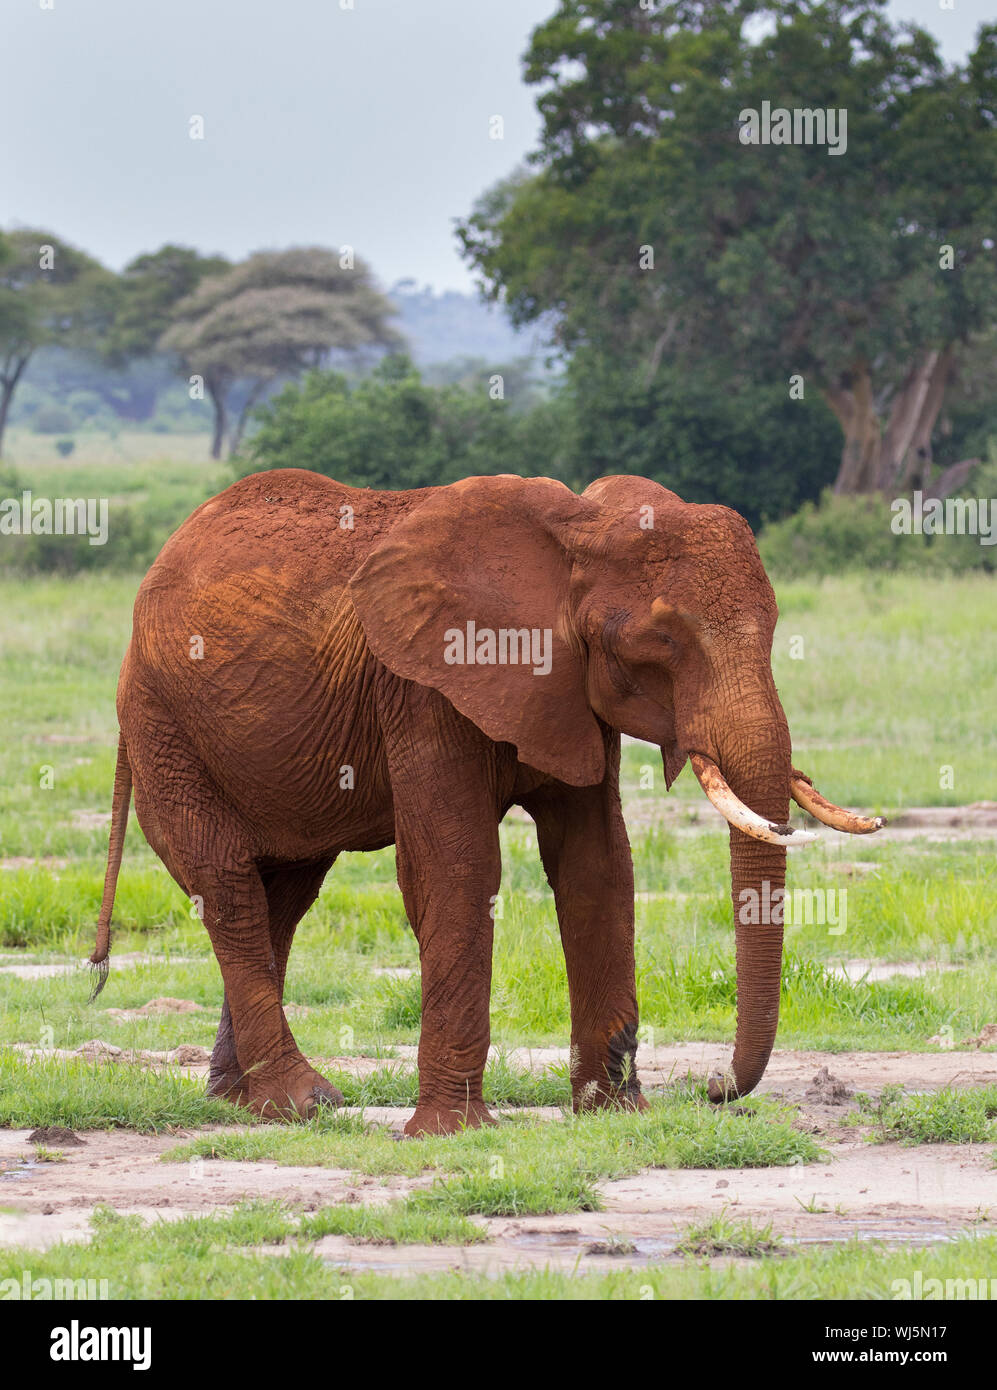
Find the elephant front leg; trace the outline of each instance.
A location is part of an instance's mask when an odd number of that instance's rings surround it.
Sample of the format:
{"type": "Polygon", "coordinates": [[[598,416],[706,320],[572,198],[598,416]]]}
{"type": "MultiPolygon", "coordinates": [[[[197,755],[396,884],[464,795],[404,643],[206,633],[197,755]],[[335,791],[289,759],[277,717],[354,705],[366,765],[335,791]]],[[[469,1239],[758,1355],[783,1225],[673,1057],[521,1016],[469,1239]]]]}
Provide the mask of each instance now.
{"type": "Polygon", "coordinates": [[[611,1106],[645,1110],[636,1068],[638,1014],[634,963],[634,898],[632,858],[620,806],[616,776],[612,758],[605,783],[590,788],[544,787],[524,800],[524,806],[535,818],[542,861],[554,893],[566,964],[571,1012],[570,1074],[575,1111],[611,1106]]]}
{"type": "Polygon", "coordinates": [[[249,1086],[238,1060],[235,1043],[235,1037],[227,994],[223,998],[220,1023],[211,1055],[207,1089],[207,1095],[227,1099],[238,1105],[247,1104],[249,1099],[249,1086]]]}

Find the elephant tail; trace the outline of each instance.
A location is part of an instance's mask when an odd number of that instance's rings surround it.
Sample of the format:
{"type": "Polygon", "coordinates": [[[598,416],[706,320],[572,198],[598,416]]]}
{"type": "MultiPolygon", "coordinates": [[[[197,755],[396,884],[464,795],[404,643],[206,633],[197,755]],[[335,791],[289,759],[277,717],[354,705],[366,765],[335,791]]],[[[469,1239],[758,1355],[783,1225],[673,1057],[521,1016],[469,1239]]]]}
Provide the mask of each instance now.
{"type": "Polygon", "coordinates": [[[94,969],[95,979],[90,1001],[95,1000],[104,986],[108,973],[108,957],[110,946],[110,924],[127,823],[132,784],[132,776],[123,734],[119,736],[117,758],[114,782],[109,843],[102,902],[98,921],[96,946],[89,960],[94,969]]]}

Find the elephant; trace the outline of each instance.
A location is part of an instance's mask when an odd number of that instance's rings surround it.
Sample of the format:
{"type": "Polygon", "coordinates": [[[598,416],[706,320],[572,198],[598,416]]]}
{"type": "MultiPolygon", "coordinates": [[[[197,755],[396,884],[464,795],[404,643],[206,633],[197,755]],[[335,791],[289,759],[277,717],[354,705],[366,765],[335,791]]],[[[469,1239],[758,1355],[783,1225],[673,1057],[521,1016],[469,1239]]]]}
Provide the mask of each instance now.
{"type": "Polygon", "coordinates": [[[95,995],[107,977],[111,914],[132,790],[139,826],[173,878],[197,905],[221,971],[225,998],[207,1088],[275,1119],[303,1117],[344,1099],[299,1051],[282,1008],[285,974],[294,932],[340,852],[396,847],[398,884],[419,948],[422,1004],[418,1101],[407,1135],[443,1134],[494,1122],[481,1093],[488,1051],[494,903],[501,880],[499,824],[512,804],[531,815],[556,909],[566,966],[571,1018],[570,1074],[574,1109],[647,1108],[637,1077],[633,867],[618,785],[622,734],[659,746],[668,788],[688,759],[706,795],[730,822],[730,870],[735,919],[738,1008],[732,1064],[708,1080],[713,1102],[746,1095],[763,1075],[777,1030],[783,934],[780,911],[746,925],[736,910],[746,890],[782,896],[787,846],[815,837],[788,824],[790,797],[818,820],[850,833],[869,833],[883,824],[827,803],[792,765],[790,736],[769,661],[778,608],[750,528],[739,514],[721,505],[690,505],[657,483],[630,474],[602,478],[578,494],[554,479],[500,474],[407,491],[356,489],[304,469],[250,474],[200,506],[168,540],[139,589],[117,693],[119,736],[106,875],[94,953],[95,995]]]}

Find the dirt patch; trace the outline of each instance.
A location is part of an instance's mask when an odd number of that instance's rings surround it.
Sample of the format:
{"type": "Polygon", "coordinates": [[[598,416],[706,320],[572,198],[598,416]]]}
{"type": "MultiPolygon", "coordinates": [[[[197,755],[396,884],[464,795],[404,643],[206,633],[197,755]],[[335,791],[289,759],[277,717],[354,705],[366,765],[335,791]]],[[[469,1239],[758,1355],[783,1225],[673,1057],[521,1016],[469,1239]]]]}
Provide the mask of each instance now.
{"type": "Polygon", "coordinates": [[[31,868],[40,868],[48,870],[64,869],[70,864],[68,859],[56,857],[48,857],[34,858],[26,856],[16,856],[0,859],[0,870],[17,870],[31,868]]]}
{"type": "Polygon", "coordinates": [[[56,745],[79,745],[92,744],[107,745],[107,739],[94,735],[76,735],[51,733],[42,736],[36,741],[43,744],[56,745]]]}
{"type": "Polygon", "coordinates": [[[935,972],[949,972],[959,970],[958,966],[930,961],[904,961],[887,963],[866,959],[855,959],[828,966],[828,973],[852,983],[881,981],[899,977],[906,978],[923,978],[935,972]]]}
{"type": "Polygon", "coordinates": [[[84,1145],[85,1141],[72,1130],[58,1125],[54,1125],[35,1129],[28,1137],[27,1143],[44,1145],[53,1144],[58,1144],[62,1146],[78,1147],[84,1145]]]}
{"type": "MultiPolygon", "coordinates": [[[[997,838],[997,802],[983,801],[962,806],[907,808],[892,813],[887,807],[887,825],[871,838],[875,844],[922,839],[935,842],[997,838]]],[[[623,811],[629,827],[640,830],[661,827],[680,835],[700,833],[705,830],[726,829],[722,816],[707,803],[672,801],[651,795],[626,798],[623,811]]],[[[859,861],[838,867],[835,872],[859,873],[874,871],[877,865],[859,861]]],[[[514,817],[510,811],[506,819],[529,822],[525,812],[514,817]]],[[[824,835],[825,829],[814,821],[810,826],[824,835]]]]}
{"type": "Polygon", "coordinates": [[[807,1100],[830,1106],[844,1105],[855,1094],[838,1078],[831,1075],[826,1065],[818,1070],[809,1089],[804,1093],[807,1100]]]}
{"type": "Polygon", "coordinates": [[[963,806],[947,807],[907,808],[891,816],[886,831],[878,832],[883,838],[906,839],[922,836],[930,840],[957,840],[979,838],[997,838],[997,801],[981,801],[963,806]]]}
{"type": "MultiPolygon", "coordinates": [[[[7,953],[0,958],[3,962],[20,961],[15,964],[0,964],[0,975],[6,974],[25,979],[38,979],[72,974],[91,967],[87,959],[75,962],[40,962],[7,953]]],[[[150,964],[194,964],[198,958],[177,956],[170,957],[139,952],[132,952],[115,956],[112,962],[113,968],[130,968],[150,964]]]]}
{"type": "Polygon", "coordinates": [[[112,1018],[117,1022],[125,1022],[153,1016],[187,1013],[198,1013],[212,1012],[193,1001],[168,997],[161,997],[149,1001],[144,1005],[134,1009],[110,1008],[106,1010],[107,1017],[112,1018]]]}

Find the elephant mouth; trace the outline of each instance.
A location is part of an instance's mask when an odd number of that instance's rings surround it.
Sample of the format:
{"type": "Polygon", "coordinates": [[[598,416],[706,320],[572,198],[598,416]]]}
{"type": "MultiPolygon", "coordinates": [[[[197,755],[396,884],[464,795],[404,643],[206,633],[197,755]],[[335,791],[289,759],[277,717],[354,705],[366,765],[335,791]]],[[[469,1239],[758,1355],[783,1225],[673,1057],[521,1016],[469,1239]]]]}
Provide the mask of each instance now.
{"type": "MultiPolygon", "coordinates": [[[[732,826],[753,838],[768,843],[783,846],[797,845],[811,842],[817,838],[813,832],[794,829],[791,825],[773,822],[753,811],[738,798],[724,778],[714,761],[702,754],[691,753],[689,762],[706,796],[732,826]]],[[[793,768],[790,780],[790,793],[794,801],[817,820],[844,833],[867,834],[880,830],[887,823],[883,817],[865,817],[830,803],[816,791],[810,778],[793,768]]]]}

